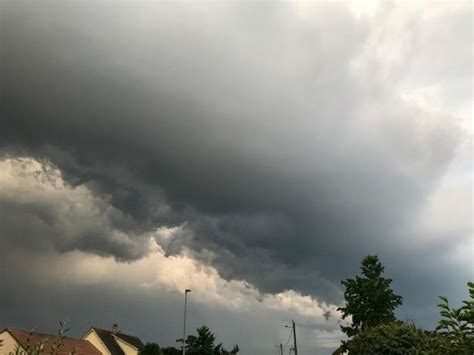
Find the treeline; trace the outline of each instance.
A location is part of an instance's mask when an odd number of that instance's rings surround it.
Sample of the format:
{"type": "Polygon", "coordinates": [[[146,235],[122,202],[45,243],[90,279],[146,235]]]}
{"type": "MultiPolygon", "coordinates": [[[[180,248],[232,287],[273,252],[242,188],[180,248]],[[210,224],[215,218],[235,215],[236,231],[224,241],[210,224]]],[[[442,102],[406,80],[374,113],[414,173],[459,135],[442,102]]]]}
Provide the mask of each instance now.
{"type": "MultiPolygon", "coordinates": [[[[208,327],[203,325],[203,326],[197,329],[197,335],[189,335],[186,339],[186,355],[234,355],[238,353],[240,348],[235,344],[232,350],[226,350],[221,343],[215,345],[215,337],[208,327]]],[[[147,343],[144,348],[140,351],[140,355],[182,355],[182,350],[174,347],[161,348],[157,343],[147,343]]]]}
{"type": "Polygon", "coordinates": [[[361,274],[352,279],[343,280],[342,284],[345,288],[345,306],[338,309],[342,314],[342,319],[350,319],[350,323],[341,327],[342,331],[350,338],[342,343],[339,353],[345,352],[356,355],[360,354],[369,355],[383,354],[390,355],[400,354],[449,355],[474,355],[474,282],[468,282],[468,299],[462,302],[462,306],[455,308],[451,307],[447,298],[439,296],[440,319],[436,330],[428,331],[417,327],[413,324],[396,319],[394,312],[396,308],[402,304],[402,297],[395,294],[391,287],[392,279],[382,277],[384,268],[376,255],[369,255],[363,259],[361,266],[361,274]]]}

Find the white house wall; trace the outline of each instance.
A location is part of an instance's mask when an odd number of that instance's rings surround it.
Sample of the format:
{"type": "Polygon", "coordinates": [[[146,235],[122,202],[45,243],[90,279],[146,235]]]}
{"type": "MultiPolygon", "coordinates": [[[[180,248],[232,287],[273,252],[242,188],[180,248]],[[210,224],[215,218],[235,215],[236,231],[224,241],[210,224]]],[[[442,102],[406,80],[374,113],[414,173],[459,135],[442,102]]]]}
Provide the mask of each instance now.
{"type": "Polygon", "coordinates": [[[0,351],[0,355],[8,355],[11,353],[15,354],[15,350],[17,349],[18,343],[11,335],[8,331],[4,331],[0,333],[0,344],[1,342],[0,351]]]}
{"type": "Polygon", "coordinates": [[[124,351],[125,355],[138,355],[138,350],[116,336],[114,336],[115,339],[123,351],[124,351]]]}
{"type": "Polygon", "coordinates": [[[111,355],[110,351],[106,348],[102,341],[94,330],[91,330],[88,334],[82,338],[92,343],[92,345],[98,349],[102,354],[103,355],[111,355]]]}

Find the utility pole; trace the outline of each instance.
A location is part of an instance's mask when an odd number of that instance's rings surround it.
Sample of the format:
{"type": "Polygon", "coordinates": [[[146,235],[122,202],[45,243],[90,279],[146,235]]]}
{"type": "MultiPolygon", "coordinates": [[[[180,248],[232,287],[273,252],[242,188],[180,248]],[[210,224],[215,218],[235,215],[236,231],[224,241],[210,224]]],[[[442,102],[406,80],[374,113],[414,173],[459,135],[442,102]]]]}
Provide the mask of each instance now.
{"type": "Polygon", "coordinates": [[[277,345],[279,346],[274,346],[280,349],[280,355],[283,355],[283,348],[282,344],[277,345]]]}
{"type": "Polygon", "coordinates": [[[185,292],[185,298],[184,311],[184,315],[183,334],[183,342],[182,355],[185,355],[186,347],[186,340],[185,336],[186,330],[186,320],[187,302],[187,294],[192,291],[190,289],[186,289],[185,292]]]}
{"type": "Polygon", "coordinates": [[[294,320],[292,322],[293,333],[294,347],[294,351],[295,355],[298,355],[297,347],[296,332],[296,326],[294,320]]]}
{"type": "Polygon", "coordinates": [[[286,328],[292,328],[293,336],[293,348],[290,348],[290,353],[292,349],[293,350],[295,355],[298,355],[297,348],[296,331],[296,326],[294,320],[292,320],[292,326],[285,325],[286,328]]]}

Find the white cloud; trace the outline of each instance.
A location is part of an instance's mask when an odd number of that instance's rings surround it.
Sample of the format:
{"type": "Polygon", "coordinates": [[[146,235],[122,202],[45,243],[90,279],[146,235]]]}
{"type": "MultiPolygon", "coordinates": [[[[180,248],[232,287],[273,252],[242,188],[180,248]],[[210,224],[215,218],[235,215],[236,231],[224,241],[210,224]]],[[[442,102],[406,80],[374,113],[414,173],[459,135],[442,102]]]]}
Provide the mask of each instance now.
{"type": "Polygon", "coordinates": [[[104,257],[80,251],[74,251],[58,254],[54,252],[43,255],[32,254],[28,256],[35,268],[37,276],[61,283],[71,283],[79,285],[108,284],[119,285],[124,288],[135,287],[143,288],[147,293],[162,290],[173,293],[180,293],[186,288],[192,289],[194,302],[212,305],[237,312],[251,312],[262,309],[291,314],[315,326],[325,326],[332,323],[336,328],[340,313],[336,311],[337,305],[332,305],[321,302],[310,296],[306,296],[294,290],[289,290],[275,294],[262,294],[251,285],[243,281],[227,281],[221,278],[214,268],[200,264],[185,253],[181,255],[166,257],[163,250],[150,238],[151,251],[147,256],[132,262],[120,262],[111,257],[104,257]],[[325,312],[329,312],[330,320],[324,318],[325,312]],[[47,259],[49,263],[43,263],[47,259]]]}
{"type": "MultiPolygon", "coordinates": [[[[107,287],[125,292],[134,288],[146,300],[147,295],[167,293],[173,295],[179,294],[186,288],[192,288],[193,303],[235,314],[245,313],[250,317],[259,314],[273,314],[282,324],[293,318],[309,329],[302,329],[302,340],[310,342],[321,335],[325,340],[313,346],[333,346],[342,336],[338,329],[340,315],[336,305],[327,304],[293,290],[288,290],[274,294],[263,294],[247,282],[234,280],[228,281],[221,278],[216,269],[202,264],[192,257],[192,253],[185,250],[179,255],[167,257],[158,242],[167,244],[184,226],[170,227],[162,226],[153,231],[136,235],[111,230],[107,233],[113,233],[110,243],[128,243],[133,247],[137,238],[147,251],[145,256],[130,262],[121,262],[111,256],[106,256],[72,247],[62,252],[52,249],[41,252],[27,246],[6,245],[9,251],[2,262],[33,287],[40,281],[45,288],[61,289],[66,286],[74,288],[107,287]],[[333,341],[327,343],[328,333],[333,341]]],[[[12,200],[25,206],[35,205],[42,209],[46,208],[54,211],[58,219],[54,221],[61,237],[79,240],[92,228],[110,229],[109,212],[114,209],[103,199],[96,196],[85,186],[71,187],[63,181],[60,171],[49,164],[29,158],[10,158],[0,161],[0,201],[12,200]]],[[[132,302],[141,303],[140,297],[132,302]]],[[[102,234],[97,234],[95,238],[102,238],[102,234]]]]}

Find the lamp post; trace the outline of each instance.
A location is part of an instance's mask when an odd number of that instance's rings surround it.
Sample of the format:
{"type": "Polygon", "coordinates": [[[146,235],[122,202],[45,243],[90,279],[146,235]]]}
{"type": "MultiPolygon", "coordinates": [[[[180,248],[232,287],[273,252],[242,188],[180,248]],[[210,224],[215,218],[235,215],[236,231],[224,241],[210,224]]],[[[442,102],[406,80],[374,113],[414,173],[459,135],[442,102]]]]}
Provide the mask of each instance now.
{"type": "Polygon", "coordinates": [[[186,289],[185,292],[185,296],[184,311],[184,315],[183,334],[183,344],[182,355],[185,355],[186,337],[185,339],[186,333],[186,320],[187,302],[187,294],[192,291],[190,289],[186,289]]]}

